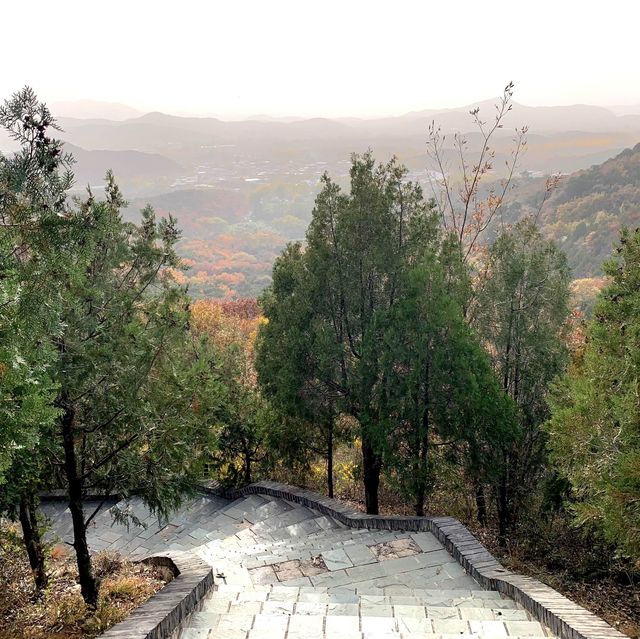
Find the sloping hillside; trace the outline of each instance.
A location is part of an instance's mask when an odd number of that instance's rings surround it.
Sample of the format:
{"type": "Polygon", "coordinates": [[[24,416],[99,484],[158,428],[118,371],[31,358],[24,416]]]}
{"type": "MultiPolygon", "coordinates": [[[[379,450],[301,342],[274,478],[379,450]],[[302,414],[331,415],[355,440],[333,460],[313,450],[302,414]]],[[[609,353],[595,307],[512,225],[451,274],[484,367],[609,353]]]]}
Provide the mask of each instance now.
{"type": "Polygon", "coordinates": [[[515,182],[509,200],[503,211],[503,221],[511,223],[525,215],[537,215],[540,224],[547,235],[556,240],[567,255],[575,279],[592,278],[600,279],[603,261],[609,257],[622,227],[637,228],[640,224],[640,143],[631,148],[627,148],[612,158],[562,177],[540,211],[540,204],[544,197],[546,177],[519,177],[515,182]]]}
{"type": "Polygon", "coordinates": [[[640,143],[632,149],[628,149],[601,164],[575,173],[563,180],[541,212],[541,221],[546,231],[556,239],[568,256],[576,278],[587,277],[601,274],[601,264],[611,253],[612,245],[616,240],[621,227],[626,226],[633,228],[640,226],[640,143]]]}

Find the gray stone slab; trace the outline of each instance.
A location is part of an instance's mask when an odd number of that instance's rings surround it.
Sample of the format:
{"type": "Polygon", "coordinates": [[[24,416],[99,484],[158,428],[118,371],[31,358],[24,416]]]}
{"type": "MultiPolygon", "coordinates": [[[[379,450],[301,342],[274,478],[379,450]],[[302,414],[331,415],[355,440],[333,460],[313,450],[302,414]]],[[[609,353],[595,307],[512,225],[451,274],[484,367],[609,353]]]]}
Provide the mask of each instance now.
{"type": "Polygon", "coordinates": [[[332,571],[340,570],[353,567],[353,564],[347,554],[344,550],[333,550],[331,551],[326,551],[322,553],[322,558],[328,569],[332,571]]]}
{"type": "Polygon", "coordinates": [[[359,544],[355,544],[344,548],[344,551],[351,562],[353,566],[367,565],[376,562],[377,560],[367,545],[359,544]]]}

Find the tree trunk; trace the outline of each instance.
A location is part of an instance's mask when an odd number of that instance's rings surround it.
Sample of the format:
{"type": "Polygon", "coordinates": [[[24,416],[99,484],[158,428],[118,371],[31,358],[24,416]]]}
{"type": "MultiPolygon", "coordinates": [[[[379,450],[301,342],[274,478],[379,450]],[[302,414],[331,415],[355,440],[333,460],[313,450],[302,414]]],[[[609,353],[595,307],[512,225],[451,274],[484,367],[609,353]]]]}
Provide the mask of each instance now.
{"type": "Polygon", "coordinates": [[[92,565],[86,537],[86,528],[84,519],[82,490],[83,486],[83,478],[78,474],[73,427],[74,417],[74,408],[66,407],[61,420],[65,457],[65,472],[67,480],[69,497],[69,506],[72,518],[74,537],[74,545],[82,596],[86,604],[93,608],[97,607],[99,584],[92,571],[92,565]]]}
{"type": "Polygon", "coordinates": [[[29,495],[22,495],[19,507],[19,518],[23,534],[23,539],[27,552],[36,587],[38,591],[42,591],[48,585],[48,577],[46,573],[44,553],[39,532],[37,518],[37,512],[33,496],[29,495]]]}
{"type": "Polygon", "coordinates": [[[331,418],[329,424],[327,436],[327,489],[329,498],[334,498],[334,472],[333,468],[334,462],[333,454],[334,438],[334,425],[333,418],[331,418]]]}
{"type": "Polygon", "coordinates": [[[425,515],[424,505],[426,492],[424,482],[419,482],[416,492],[415,501],[415,506],[414,508],[416,516],[421,517],[425,515]]]}
{"type": "MultiPolygon", "coordinates": [[[[414,471],[415,475],[414,482],[414,495],[415,499],[414,506],[414,511],[417,516],[421,517],[425,516],[425,510],[424,506],[427,493],[428,475],[428,435],[425,434],[417,443],[418,453],[418,457],[414,466],[414,471]]],[[[428,420],[425,418],[423,425],[428,426],[428,420]]]]}
{"type": "Polygon", "coordinates": [[[244,482],[246,486],[252,483],[251,462],[251,458],[250,453],[246,452],[244,456],[244,482]]]}
{"type": "Polygon", "coordinates": [[[379,511],[378,495],[381,467],[381,462],[380,455],[375,451],[368,435],[363,434],[362,444],[363,468],[365,494],[366,512],[370,514],[378,515],[379,511]]]}
{"type": "Polygon", "coordinates": [[[477,519],[478,523],[482,526],[486,526],[487,520],[487,514],[485,493],[483,484],[479,481],[476,481],[475,490],[475,500],[477,512],[477,519]]]}
{"type": "MultiPolygon", "coordinates": [[[[416,439],[415,446],[417,450],[417,467],[415,471],[415,480],[416,484],[415,497],[415,515],[422,517],[425,513],[424,504],[427,491],[427,486],[429,479],[429,444],[430,422],[429,412],[430,402],[430,363],[427,358],[424,369],[424,386],[422,399],[423,403],[420,421],[416,426],[416,439]]],[[[418,394],[416,394],[416,403],[419,408],[418,394]]]]}
{"type": "Polygon", "coordinates": [[[510,518],[508,498],[508,489],[506,479],[503,477],[500,481],[497,490],[497,501],[498,523],[498,541],[500,546],[504,548],[507,544],[507,539],[510,526],[510,518]]]}

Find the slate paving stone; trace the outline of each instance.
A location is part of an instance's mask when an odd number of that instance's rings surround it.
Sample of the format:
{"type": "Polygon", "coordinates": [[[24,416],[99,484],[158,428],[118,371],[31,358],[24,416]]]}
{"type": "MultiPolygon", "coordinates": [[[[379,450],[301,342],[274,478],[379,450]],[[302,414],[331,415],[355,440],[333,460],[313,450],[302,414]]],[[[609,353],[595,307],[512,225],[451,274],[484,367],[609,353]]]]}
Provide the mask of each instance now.
{"type": "Polygon", "coordinates": [[[362,631],[365,635],[367,634],[396,632],[398,631],[397,620],[391,616],[387,617],[361,617],[361,625],[362,631]]]}
{"type": "Polygon", "coordinates": [[[393,609],[391,605],[380,603],[368,603],[364,602],[360,604],[360,617],[393,617],[393,609]]]}
{"type": "Polygon", "coordinates": [[[268,584],[277,582],[278,578],[274,570],[271,566],[266,566],[264,567],[259,567],[251,569],[249,571],[251,579],[254,584],[268,584]]]}
{"type": "Polygon", "coordinates": [[[393,615],[396,617],[408,617],[421,619],[426,618],[425,606],[411,605],[393,604],[393,615]]]}
{"type": "Polygon", "coordinates": [[[356,603],[329,603],[327,606],[327,615],[332,616],[357,616],[359,613],[359,605],[356,603]]]}
{"type": "Polygon", "coordinates": [[[326,551],[322,553],[322,557],[327,567],[330,571],[334,571],[353,567],[353,564],[344,550],[334,550],[330,551],[326,551]]]}
{"type": "Polygon", "coordinates": [[[405,617],[396,618],[399,633],[420,635],[423,634],[433,634],[432,620],[425,618],[405,617]]]}
{"type": "Polygon", "coordinates": [[[509,635],[516,636],[540,636],[544,634],[543,628],[539,622],[535,621],[507,621],[504,623],[509,635]]]}
{"type": "Polygon", "coordinates": [[[262,612],[265,614],[276,615],[284,615],[289,616],[293,614],[294,606],[295,605],[293,601],[275,601],[271,600],[267,601],[263,604],[262,612]]]}
{"type": "Polygon", "coordinates": [[[358,615],[344,616],[330,616],[326,618],[325,625],[325,629],[326,639],[345,639],[349,637],[355,637],[359,636],[359,625],[360,621],[358,615]]]}
{"type": "Polygon", "coordinates": [[[377,559],[371,551],[368,546],[359,544],[344,547],[344,552],[348,557],[353,566],[358,566],[365,565],[377,562],[377,559]]]}
{"type": "Polygon", "coordinates": [[[469,633],[469,622],[458,619],[446,619],[436,618],[431,620],[434,632],[438,634],[454,634],[456,635],[469,633]]]}
{"type": "Polygon", "coordinates": [[[507,629],[504,623],[500,621],[489,621],[473,619],[468,621],[470,629],[473,634],[489,635],[497,638],[507,636],[507,629]]]}

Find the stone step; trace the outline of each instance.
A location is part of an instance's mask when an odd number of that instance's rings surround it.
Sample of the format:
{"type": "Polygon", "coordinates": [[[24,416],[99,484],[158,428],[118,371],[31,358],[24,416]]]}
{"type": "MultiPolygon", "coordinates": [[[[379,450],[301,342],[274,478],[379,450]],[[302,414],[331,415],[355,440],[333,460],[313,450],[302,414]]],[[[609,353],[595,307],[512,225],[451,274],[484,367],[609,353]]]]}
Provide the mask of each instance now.
{"type": "Polygon", "coordinates": [[[257,505],[255,501],[248,498],[243,500],[236,506],[226,511],[225,514],[236,519],[242,520],[246,520],[251,523],[256,523],[270,517],[277,516],[283,513],[291,511],[294,507],[290,503],[279,499],[268,499],[257,505]]]}
{"type": "MultiPolygon", "coordinates": [[[[285,559],[314,557],[326,551],[344,550],[351,555],[359,555],[359,560],[352,556],[354,565],[374,562],[373,554],[366,557],[368,546],[400,539],[415,539],[424,552],[443,548],[431,533],[419,533],[415,534],[381,531],[354,531],[347,529],[327,529],[315,535],[307,535],[302,523],[302,530],[295,524],[279,530],[288,534],[288,538],[275,541],[266,540],[261,543],[247,543],[246,537],[239,536],[237,542],[226,540],[225,547],[232,547],[232,552],[241,555],[248,561],[247,566],[252,567],[274,563],[285,559]]],[[[327,526],[326,518],[321,517],[312,520],[320,526],[327,526]]]]}
{"type": "MultiPolygon", "coordinates": [[[[314,549],[329,549],[342,547],[343,544],[330,542],[332,534],[336,531],[333,522],[323,516],[308,519],[285,526],[275,526],[271,532],[260,531],[256,533],[255,526],[248,526],[241,530],[237,530],[232,537],[227,537],[218,544],[221,553],[227,556],[234,554],[248,559],[255,558],[255,565],[264,565],[258,557],[275,557],[275,561],[280,561],[284,556],[302,553],[310,557],[319,554],[314,549]],[[308,541],[309,533],[322,530],[326,539],[324,543],[317,545],[308,541]],[[266,534],[275,541],[266,540],[260,541],[266,534]]],[[[215,546],[211,545],[209,550],[213,550],[215,546]]]]}
{"type": "MultiPolygon", "coordinates": [[[[376,595],[405,596],[406,592],[396,591],[396,585],[387,588],[353,587],[340,587],[336,588],[328,587],[298,586],[292,586],[277,584],[254,585],[249,588],[241,585],[218,583],[213,594],[228,592],[236,593],[250,591],[260,592],[305,593],[355,593],[359,595],[376,595]]],[[[405,588],[411,592],[411,596],[422,598],[437,597],[483,599],[506,601],[513,601],[496,591],[468,589],[463,588],[459,589],[405,588]]]]}
{"type": "MultiPolygon", "coordinates": [[[[444,596],[436,591],[426,596],[406,595],[371,595],[346,592],[340,593],[316,592],[301,592],[296,588],[283,588],[270,591],[243,590],[239,592],[220,590],[213,593],[203,604],[203,610],[218,612],[232,608],[238,603],[247,602],[251,603],[258,602],[267,603],[266,609],[271,609],[273,604],[286,603],[289,609],[296,603],[315,603],[326,606],[346,605],[351,606],[378,604],[385,607],[394,606],[427,608],[443,615],[443,607],[454,611],[459,608],[494,611],[495,617],[514,618],[527,618],[525,612],[517,607],[513,600],[499,597],[483,598],[467,596],[444,596]]],[[[464,612],[465,616],[472,613],[464,612]]],[[[458,613],[452,612],[454,616],[458,613]]]]}
{"type": "Polygon", "coordinates": [[[442,602],[441,606],[420,603],[408,604],[394,604],[390,602],[369,602],[362,600],[351,602],[339,601],[326,603],[306,600],[290,601],[269,600],[265,601],[232,601],[214,598],[205,602],[201,611],[219,614],[244,614],[281,615],[314,614],[336,616],[354,616],[409,617],[415,619],[446,619],[486,621],[529,621],[530,617],[526,611],[522,609],[484,607],[458,606],[449,602],[442,602]]]}
{"type": "MultiPolygon", "coordinates": [[[[348,627],[342,627],[338,624],[329,624],[323,628],[323,634],[307,634],[303,632],[298,632],[289,630],[287,634],[280,628],[259,628],[247,630],[232,630],[225,627],[225,630],[214,635],[209,628],[187,628],[179,635],[179,639],[235,639],[295,639],[500,639],[498,635],[465,634],[407,633],[403,632],[369,629],[366,633],[355,629],[352,621],[348,627]]],[[[513,639],[544,639],[540,636],[531,636],[524,635],[513,639]]],[[[345,618],[336,618],[337,621],[345,618]]]]}
{"type": "Polygon", "coordinates": [[[286,511],[277,511],[272,515],[259,521],[251,526],[252,531],[259,537],[261,535],[268,535],[274,531],[284,528],[293,524],[298,524],[304,521],[318,517],[318,513],[305,507],[297,506],[286,511]]]}
{"type": "Polygon", "coordinates": [[[357,632],[362,632],[365,637],[382,635],[392,633],[413,636],[436,635],[466,635],[494,637],[518,636],[537,637],[546,637],[544,630],[539,622],[526,620],[470,620],[458,618],[435,618],[385,615],[379,614],[338,615],[315,614],[314,610],[310,607],[308,613],[292,614],[233,613],[221,614],[210,612],[195,612],[190,618],[190,629],[209,629],[212,637],[227,636],[224,631],[246,632],[254,631],[256,637],[269,637],[280,636],[284,639],[286,631],[288,638],[299,634],[301,639],[323,638],[330,634],[335,634],[346,638],[357,632]]]}

